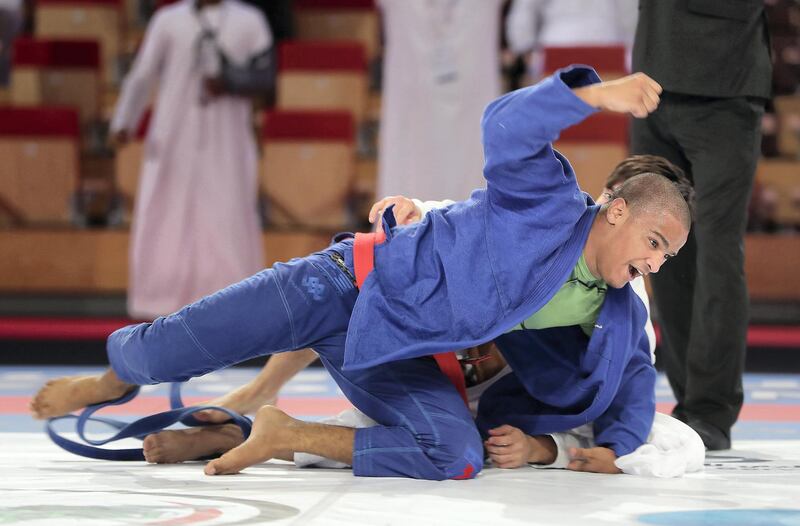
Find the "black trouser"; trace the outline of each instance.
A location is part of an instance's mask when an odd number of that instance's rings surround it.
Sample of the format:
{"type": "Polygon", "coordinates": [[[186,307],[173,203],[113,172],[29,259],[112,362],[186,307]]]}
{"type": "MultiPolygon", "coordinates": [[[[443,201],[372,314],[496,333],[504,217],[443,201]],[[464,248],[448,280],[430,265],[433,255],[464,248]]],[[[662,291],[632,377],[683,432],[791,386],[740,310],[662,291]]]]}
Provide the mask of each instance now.
{"type": "Polygon", "coordinates": [[[9,78],[11,63],[11,50],[13,41],[20,27],[21,19],[21,14],[0,7],[0,87],[5,87],[9,84],[10,76],[9,78]]]}
{"type": "Polygon", "coordinates": [[[663,156],[685,170],[696,191],[695,221],[687,242],[677,257],[670,260],[652,279],[654,298],[662,331],[661,358],[678,403],[673,414],[684,419],[705,421],[727,432],[737,419],[743,400],[742,377],[746,347],[746,335],[748,319],[748,296],[744,271],[744,252],[743,241],[747,210],[760,144],[760,120],[763,113],[764,100],[744,97],[714,98],[680,95],[665,92],[658,110],[644,120],[634,119],[631,154],[651,154],[663,156]]]}

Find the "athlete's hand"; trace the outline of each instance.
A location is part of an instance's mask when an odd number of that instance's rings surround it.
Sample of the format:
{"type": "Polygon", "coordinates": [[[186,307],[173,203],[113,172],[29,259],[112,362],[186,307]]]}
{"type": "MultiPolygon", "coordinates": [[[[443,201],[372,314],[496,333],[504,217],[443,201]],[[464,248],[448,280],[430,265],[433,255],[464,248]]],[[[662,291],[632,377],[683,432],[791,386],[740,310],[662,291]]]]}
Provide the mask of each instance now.
{"type": "Polygon", "coordinates": [[[655,111],[660,101],[660,95],[663,91],[661,86],[654,80],[643,73],[636,73],[617,80],[595,84],[573,90],[576,95],[589,104],[597,108],[614,112],[630,114],[638,118],[643,118],[655,111]]]}
{"type": "Polygon", "coordinates": [[[622,472],[614,463],[617,457],[613,450],[603,447],[594,447],[592,448],[569,448],[569,455],[571,460],[567,467],[568,470],[613,474],[617,474],[622,472]]]}
{"type": "Polygon", "coordinates": [[[490,437],[483,443],[493,464],[498,467],[506,469],[515,468],[526,465],[532,453],[532,445],[528,439],[529,437],[518,428],[508,425],[503,425],[488,431],[490,437]]]}
{"type": "Polygon", "coordinates": [[[380,218],[386,208],[394,204],[393,214],[398,225],[405,225],[421,220],[421,213],[412,200],[402,196],[389,196],[380,200],[373,205],[369,213],[369,223],[375,223],[380,218]]]}

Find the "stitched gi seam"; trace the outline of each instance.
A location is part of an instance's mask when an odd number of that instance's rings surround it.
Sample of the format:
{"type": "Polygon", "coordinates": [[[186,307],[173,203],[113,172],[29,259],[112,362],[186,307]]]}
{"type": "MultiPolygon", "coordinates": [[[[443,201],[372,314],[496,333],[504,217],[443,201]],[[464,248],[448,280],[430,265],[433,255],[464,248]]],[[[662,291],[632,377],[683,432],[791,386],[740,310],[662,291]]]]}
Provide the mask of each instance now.
{"type": "MultiPolygon", "coordinates": [[[[119,345],[120,350],[117,354],[122,360],[125,366],[126,370],[130,371],[131,369],[130,364],[127,359],[126,354],[122,348],[126,345],[133,335],[133,331],[129,331],[124,337],[123,341],[119,345]]],[[[149,324],[147,328],[151,327],[149,324]]]]}
{"type": "Polygon", "coordinates": [[[507,306],[509,303],[502,293],[495,271],[492,259],[489,252],[489,242],[488,235],[489,229],[487,223],[487,218],[489,206],[488,191],[485,198],[486,200],[486,205],[484,208],[483,220],[484,224],[484,247],[486,251],[486,255],[494,284],[497,293],[504,311],[503,314],[495,318],[492,323],[495,323],[501,316],[506,314],[507,310],[507,306]]]}
{"type": "MultiPolygon", "coordinates": [[[[425,419],[430,426],[434,435],[435,444],[438,445],[439,441],[438,433],[429,417],[428,413],[422,409],[421,405],[418,401],[416,397],[411,394],[405,386],[402,390],[413,402],[419,411],[423,414],[425,419]]],[[[419,433],[413,425],[413,423],[404,416],[406,415],[401,415],[405,424],[416,440],[419,433]]],[[[389,372],[394,384],[400,386],[404,386],[397,378],[396,374],[390,368],[389,372]]]]}
{"type": "Polygon", "coordinates": [[[422,452],[422,447],[369,447],[369,448],[360,450],[353,453],[354,456],[361,456],[374,453],[399,452],[401,453],[406,452],[422,452]]]}
{"type": "MultiPolygon", "coordinates": [[[[376,401],[393,413],[402,421],[402,427],[406,428],[415,436],[418,434],[412,423],[404,414],[397,410],[390,404],[377,396],[363,389],[360,389],[361,393],[376,401]]],[[[393,373],[390,373],[393,381],[396,385],[400,385],[396,377],[393,373]]],[[[362,382],[370,376],[362,376],[359,381],[362,382]]],[[[378,370],[374,373],[377,374],[378,370]]]]}
{"type": "Polygon", "coordinates": [[[292,345],[295,350],[298,346],[297,343],[297,339],[293,320],[287,299],[279,281],[278,276],[274,276],[273,280],[276,288],[283,304],[287,317],[288,322],[290,329],[292,340],[292,345]]]}
{"type": "MultiPolygon", "coordinates": [[[[421,405],[418,401],[416,397],[406,391],[408,395],[422,415],[430,427],[431,433],[433,437],[433,449],[438,448],[440,444],[440,438],[437,427],[434,424],[427,411],[423,409],[421,405]]],[[[410,428],[410,430],[414,436],[416,440],[420,440],[418,439],[419,434],[416,429],[410,428]]]]}
{"type": "Polygon", "coordinates": [[[200,342],[188,325],[182,316],[176,316],[187,333],[195,344],[197,348],[203,352],[208,358],[214,361],[224,367],[228,365],[220,360],[206,349],[200,342]]]}

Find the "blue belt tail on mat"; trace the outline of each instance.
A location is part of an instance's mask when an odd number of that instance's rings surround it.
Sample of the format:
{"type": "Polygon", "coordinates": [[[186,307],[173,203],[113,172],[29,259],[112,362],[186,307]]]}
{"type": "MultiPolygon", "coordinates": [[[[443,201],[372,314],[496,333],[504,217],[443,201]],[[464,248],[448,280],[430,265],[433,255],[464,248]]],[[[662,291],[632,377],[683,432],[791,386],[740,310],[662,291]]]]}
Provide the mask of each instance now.
{"type": "Polygon", "coordinates": [[[171,410],[144,417],[129,423],[101,416],[92,416],[96,412],[106,407],[126,404],[139,394],[139,387],[117,399],[87,406],[80,415],[68,415],[47,419],[46,432],[53,442],[67,451],[80,456],[103,460],[136,461],[144,460],[143,448],[109,449],[99,447],[118,440],[131,437],[143,440],[147,435],[161,431],[174,424],[179,423],[188,426],[201,426],[210,424],[196,420],[192,415],[200,411],[215,410],[226,413],[241,430],[245,439],[249,436],[252,425],[250,419],[226,408],[215,406],[202,406],[184,407],[180,393],[181,383],[172,383],[170,390],[170,402],[171,410]],[[84,432],[88,422],[102,423],[118,431],[114,435],[103,439],[89,439],[84,432]],[[54,422],[76,419],[76,431],[83,443],[66,438],[54,429],[54,422]]]}

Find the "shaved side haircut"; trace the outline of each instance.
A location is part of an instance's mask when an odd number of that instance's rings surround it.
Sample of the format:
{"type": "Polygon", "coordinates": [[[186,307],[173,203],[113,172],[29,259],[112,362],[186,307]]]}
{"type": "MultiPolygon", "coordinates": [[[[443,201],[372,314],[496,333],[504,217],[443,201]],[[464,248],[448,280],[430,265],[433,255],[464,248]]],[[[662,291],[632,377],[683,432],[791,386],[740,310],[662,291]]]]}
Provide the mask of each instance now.
{"type": "Polygon", "coordinates": [[[610,202],[619,197],[623,199],[635,214],[652,214],[667,213],[680,220],[687,229],[692,225],[692,212],[690,203],[693,196],[693,191],[689,185],[688,189],[690,193],[688,201],[677,184],[664,176],[653,173],[644,173],[632,177],[612,192],[610,202]]]}
{"type": "MultiPolygon", "coordinates": [[[[690,217],[694,217],[694,202],[695,194],[693,186],[681,168],[662,157],[654,155],[636,155],[627,158],[617,165],[607,179],[605,187],[612,190],[620,186],[635,176],[646,174],[654,174],[664,177],[673,183],[688,206],[690,217]]],[[[618,197],[612,193],[612,197],[618,197]]],[[[683,217],[676,214],[676,217],[683,217]]]]}

